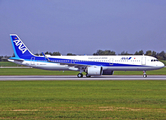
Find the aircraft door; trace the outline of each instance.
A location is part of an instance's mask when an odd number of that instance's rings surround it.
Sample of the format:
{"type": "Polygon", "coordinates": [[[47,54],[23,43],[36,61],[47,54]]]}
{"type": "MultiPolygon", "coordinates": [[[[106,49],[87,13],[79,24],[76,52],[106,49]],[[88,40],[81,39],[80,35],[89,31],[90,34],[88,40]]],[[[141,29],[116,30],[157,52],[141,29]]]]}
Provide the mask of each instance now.
{"type": "Polygon", "coordinates": [[[113,65],[114,61],[114,60],[115,59],[111,58],[109,59],[110,65],[113,65]]]}
{"type": "Polygon", "coordinates": [[[142,57],[141,62],[142,65],[146,65],[146,57],[142,57]]]}
{"type": "Polygon", "coordinates": [[[34,67],[35,63],[35,57],[31,57],[31,65],[33,65],[34,67]]]}

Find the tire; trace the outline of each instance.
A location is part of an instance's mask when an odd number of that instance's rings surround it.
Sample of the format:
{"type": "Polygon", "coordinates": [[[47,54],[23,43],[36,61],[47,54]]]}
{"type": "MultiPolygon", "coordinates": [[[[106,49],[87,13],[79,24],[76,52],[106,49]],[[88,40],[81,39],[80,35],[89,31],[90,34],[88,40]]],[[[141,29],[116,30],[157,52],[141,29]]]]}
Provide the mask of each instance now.
{"type": "Polygon", "coordinates": [[[145,74],[142,76],[145,78],[148,76],[145,74]]]}
{"type": "Polygon", "coordinates": [[[90,75],[86,74],[86,77],[92,77],[90,75]]]}
{"type": "Polygon", "coordinates": [[[78,73],[77,76],[78,78],[82,78],[83,76],[83,74],[82,73],[78,73]]]}

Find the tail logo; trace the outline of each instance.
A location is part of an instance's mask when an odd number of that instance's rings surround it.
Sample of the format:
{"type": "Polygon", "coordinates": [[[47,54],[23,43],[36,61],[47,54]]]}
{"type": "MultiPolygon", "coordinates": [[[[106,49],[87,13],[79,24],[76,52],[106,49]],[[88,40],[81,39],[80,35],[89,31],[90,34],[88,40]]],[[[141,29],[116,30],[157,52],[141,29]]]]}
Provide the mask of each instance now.
{"type": "Polygon", "coordinates": [[[15,40],[12,42],[14,42],[17,47],[18,45],[18,49],[23,52],[21,53],[23,54],[28,50],[24,44],[23,44],[21,40],[15,40]]]}

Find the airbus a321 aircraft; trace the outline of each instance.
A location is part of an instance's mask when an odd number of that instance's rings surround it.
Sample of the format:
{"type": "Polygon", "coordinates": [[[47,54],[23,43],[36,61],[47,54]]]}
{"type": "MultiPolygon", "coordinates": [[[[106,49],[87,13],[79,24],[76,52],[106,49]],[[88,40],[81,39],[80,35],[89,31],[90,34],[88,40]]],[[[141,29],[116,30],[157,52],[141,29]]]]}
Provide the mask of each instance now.
{"type": "Polygon", "coordinates": [[[7,60],[9,61],[18,64],[35,68],[47,70],[56,70],[60,71],[60,70],[64,71],[66,70],[79,71],[77,77],[81,78],[82,77],[83,77],[82,71],[86,73],[86,77],[96,76],[105,75],[113,75],[114,71],[143,71],[143,77],[147,77],[146,72],[148,70],[155,70],[160,69],[164,67],[164,64],[156,59],[156,58],[150,56],[138,55],[120,56],[122,55],[116,56],[48,56],[44,54],[42,55],[44,56],[36,56],[33,54],[31,52],[22,41],[16,34],[10,34],[11,40],[13,46],[15,57],[12,57],[7,60]]]}

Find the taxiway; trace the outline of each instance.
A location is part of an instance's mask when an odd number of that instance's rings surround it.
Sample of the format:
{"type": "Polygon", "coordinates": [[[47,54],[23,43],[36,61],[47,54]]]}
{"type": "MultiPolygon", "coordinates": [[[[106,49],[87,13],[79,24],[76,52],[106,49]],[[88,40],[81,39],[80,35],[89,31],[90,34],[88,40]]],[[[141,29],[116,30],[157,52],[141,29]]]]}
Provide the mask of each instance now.
{"type": "Polygon", "coordinates": [[[29,75],[31,76],[0,76],[0,81],[15,81],[30,80],[166,80],[166,75],[148,75],[148,77],[147,78],[143,78],[143,76],[141,75],[121,75],[105,76],[101,76],[88,78],[84,77],[82,78],[78,78],[75,76],[70,75],[69,77],[69,75],[65,76],[35,76],[29,75]]]}

